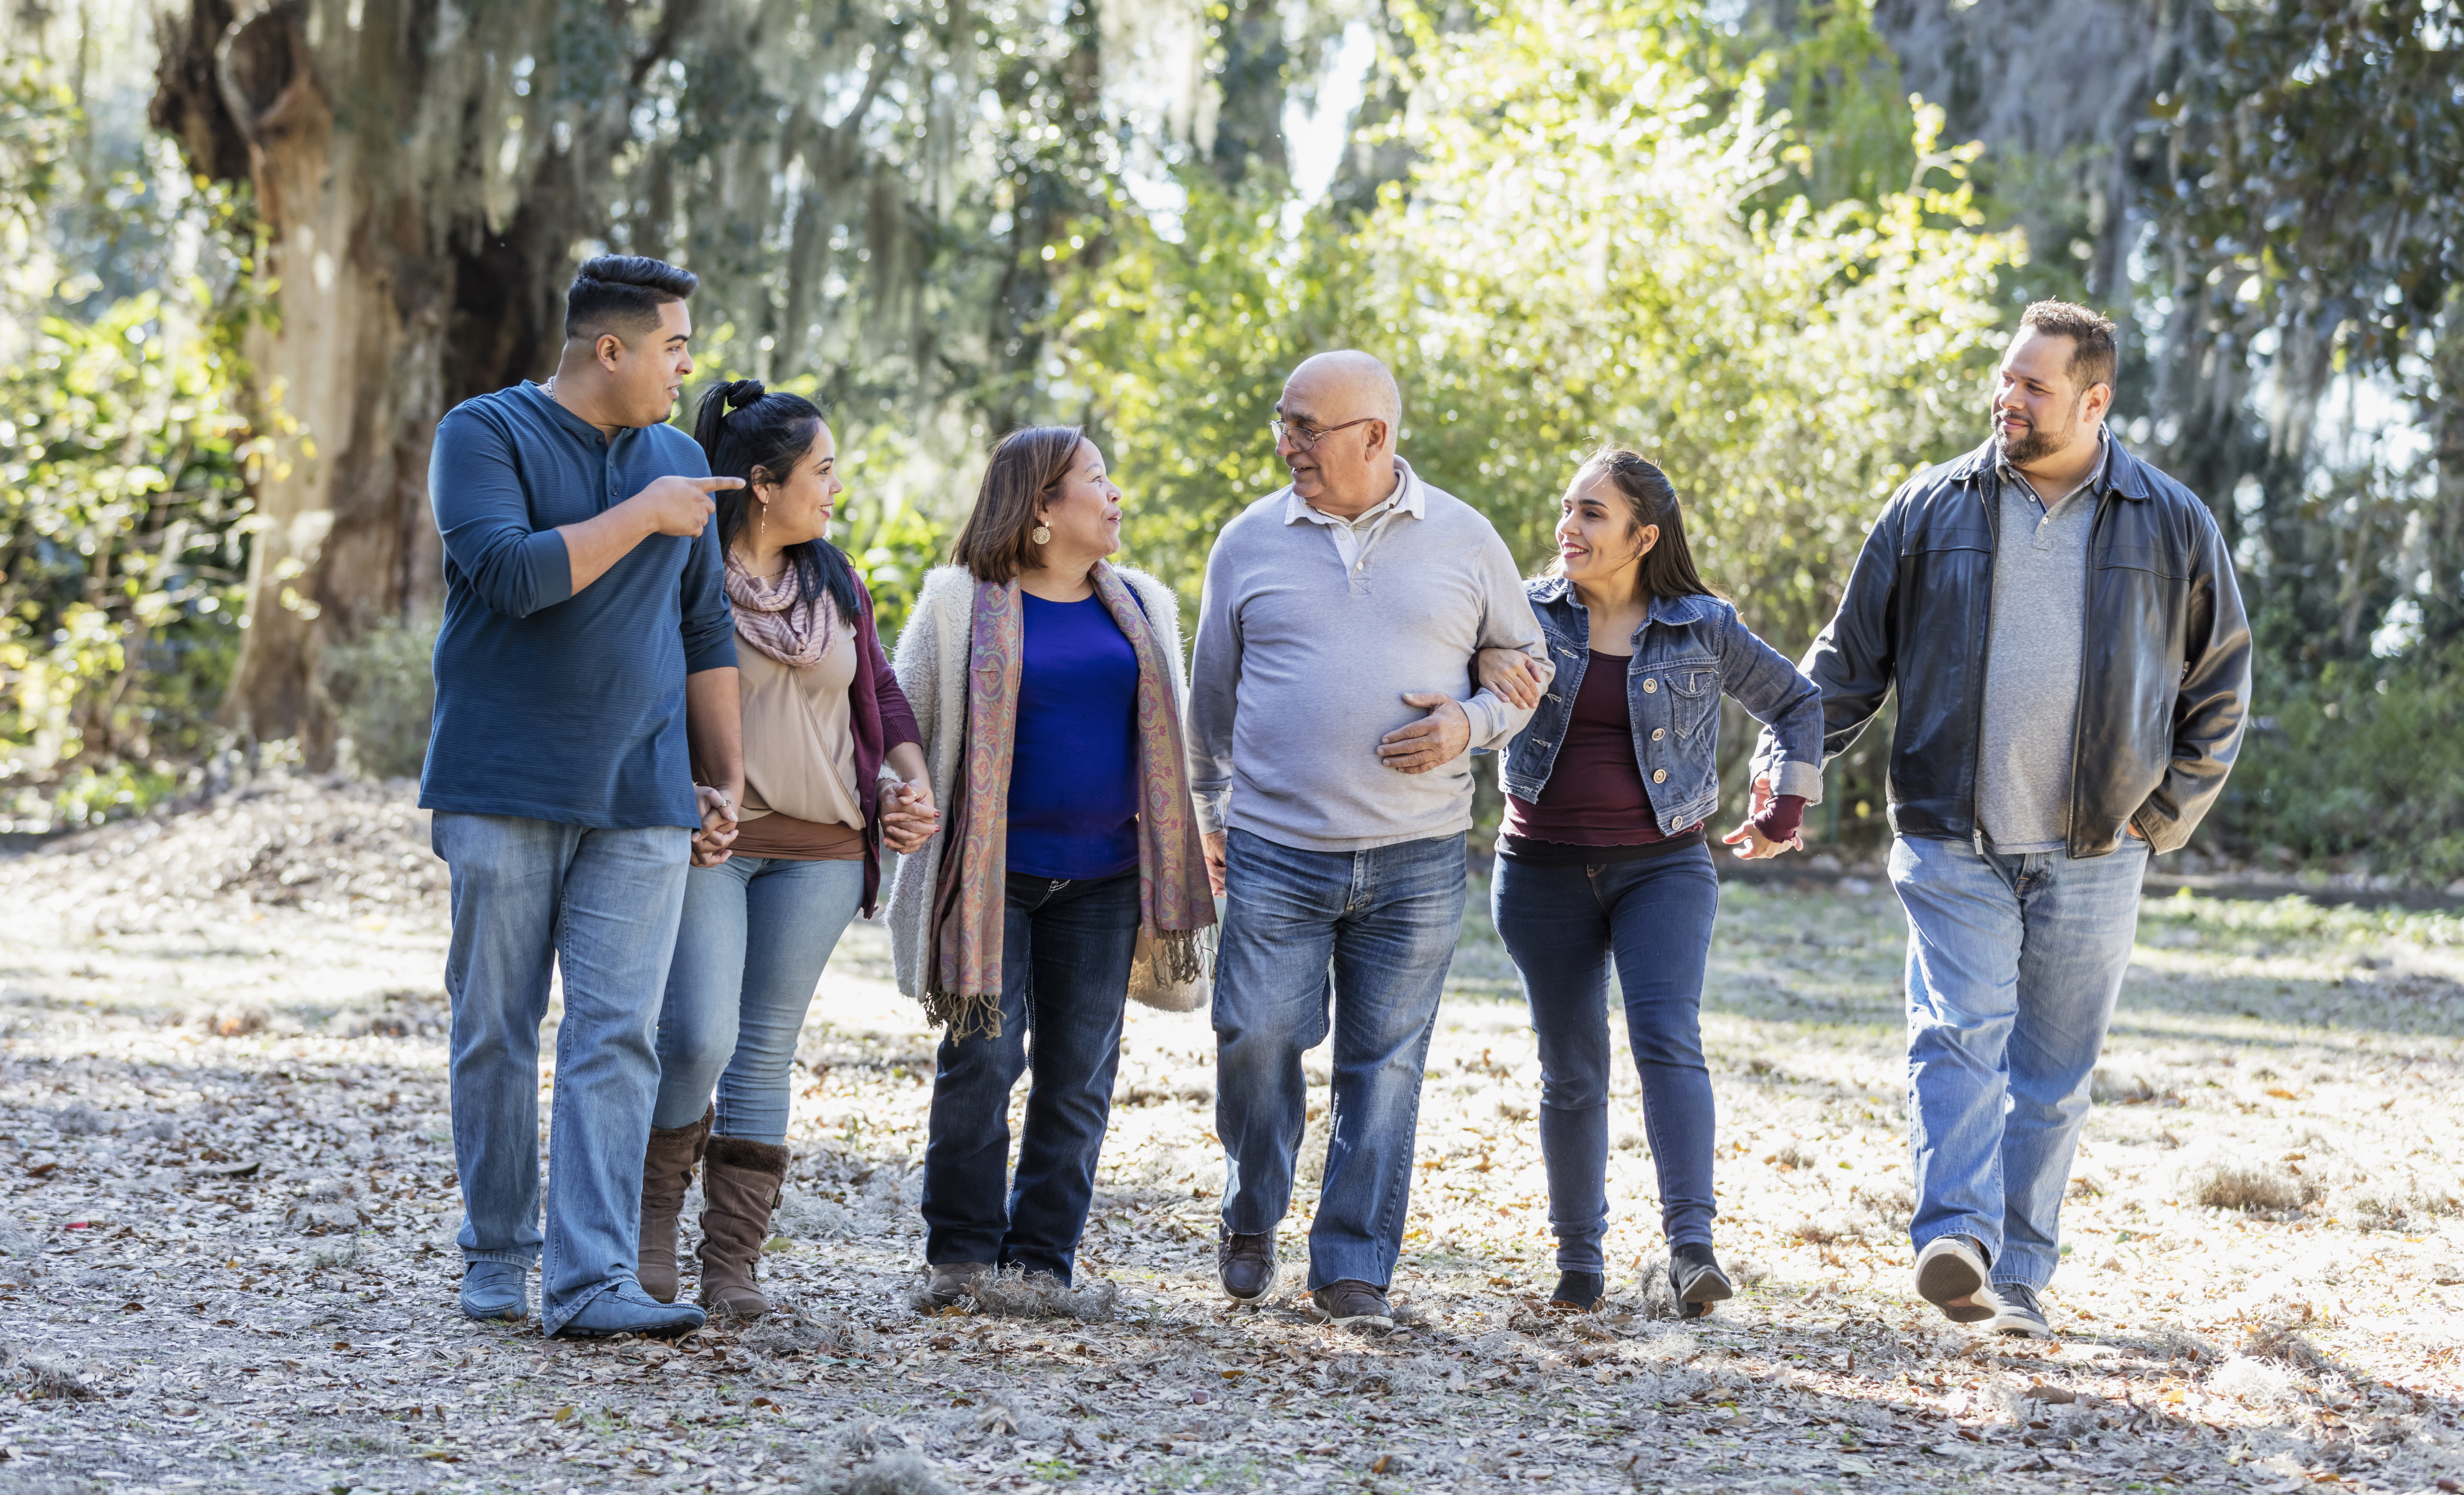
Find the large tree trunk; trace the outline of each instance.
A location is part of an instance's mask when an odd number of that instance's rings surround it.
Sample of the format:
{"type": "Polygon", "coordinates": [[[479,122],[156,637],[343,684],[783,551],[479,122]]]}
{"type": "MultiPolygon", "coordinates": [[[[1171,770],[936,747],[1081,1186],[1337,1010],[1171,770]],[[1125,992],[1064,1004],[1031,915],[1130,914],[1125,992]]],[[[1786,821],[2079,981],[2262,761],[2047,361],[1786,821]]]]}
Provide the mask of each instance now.
{"type": "MultiPolygon", "coordinates": [[[[430,174],[468,168],[471,140],[438,140],[484,99],[429,97],[438,9],[413,1],[363,0],[355,27],[341,6],[278,5],[235,12],[227,0],[200,0],[164,29],[153,121],[180,140],[200,173],[228,174],[242,162],[253,187],[273,293],[270,314],[248,333],[249,404],[257,437],[251,472],[261,530],[254,539],[245,640],[224,708],[225,720],[249,739],[296,737],[312,764],[329,761],[337,729],[319,661],[320,644],[434,605],[441,583],[438,540],[427,508],[426,471],[433,424],[452,402],[547,369],[554,278],[577,235],[594,226],[577,193],[534,191],[501,234],[462,203],[435,201],[430,174]]],[[[449,83],[472,79],[465,68],[447,70],[449,83]]]]}

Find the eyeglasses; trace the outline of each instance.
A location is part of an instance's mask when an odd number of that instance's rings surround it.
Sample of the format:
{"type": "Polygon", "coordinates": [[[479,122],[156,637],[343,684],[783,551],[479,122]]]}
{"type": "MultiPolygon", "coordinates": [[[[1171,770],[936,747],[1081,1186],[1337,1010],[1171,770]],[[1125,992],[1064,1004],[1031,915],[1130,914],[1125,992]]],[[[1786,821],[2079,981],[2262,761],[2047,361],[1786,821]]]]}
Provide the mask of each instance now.
{"type": "Polygon", "coordinates": [[[1326,437],[1337,431],[1375,420],[1381,417],[1364,417],[1324,429],[1313,429],[1304,425],[1278,418],[1270,419],[1269,426],[1279,443],[1287,439],[1297,451],[1310,451],[1326,437]]]}

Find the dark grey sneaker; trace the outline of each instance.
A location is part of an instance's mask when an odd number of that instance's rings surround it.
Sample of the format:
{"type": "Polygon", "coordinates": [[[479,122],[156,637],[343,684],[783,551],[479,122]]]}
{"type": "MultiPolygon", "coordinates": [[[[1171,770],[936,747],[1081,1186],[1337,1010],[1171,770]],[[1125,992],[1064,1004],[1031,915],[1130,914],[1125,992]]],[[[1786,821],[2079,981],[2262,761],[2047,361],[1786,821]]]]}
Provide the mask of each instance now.
{"type": "Polygon", "coordinates": [[[1991,1291],[1998,1306],[1987,1327],[1990,1330],[2005,1335],[2035,1338],[2052,1338],[2050,1328],[2039,1304],[2036,1290],[2022,1284],[1993,1284],[1991,1291]]]}
{"type": "Polygon", "coordinates": [[[1604,1306],[1605,1278],[1603,1273],[1562,1271],[1548,1306],[1550,1310],[1559,1312],[1587,1313],[1595,1312],[1604,1306]]]}
{"type": "Polygon", "coordinates": [[[1260,1234],[1222,1234],[1219,1242],[1219,1277],[1223,1289],[1234,1302],[1244,1306],[1257,1304],[1271,1295],[1279,1280],[1280,1268],[1275,1250],[1275,1234],[1272,1229],[1260,1234]]]}
{"type": "Polygon", "coordinates": [[[1310,1312],[1332,1327],[1371,1330],[1391,1330],[1395,1327],[1385,1289],[1358,1280],[1339,1280],[1311,1292],[1310,1312]]]}
{"type": "Polygon", "coordinates": [[[1916,1286],[1920,1295],[1939,1308],[1951,1321],[1967,1324],[1980,1323],[1993,1316],[1994,1308],[1989,1286],[1988,1263],[1974,1242],[1965,1236],[1948,1235],[1932,1240],[1920,1251],[1916,1264],[1916,1286]]]}

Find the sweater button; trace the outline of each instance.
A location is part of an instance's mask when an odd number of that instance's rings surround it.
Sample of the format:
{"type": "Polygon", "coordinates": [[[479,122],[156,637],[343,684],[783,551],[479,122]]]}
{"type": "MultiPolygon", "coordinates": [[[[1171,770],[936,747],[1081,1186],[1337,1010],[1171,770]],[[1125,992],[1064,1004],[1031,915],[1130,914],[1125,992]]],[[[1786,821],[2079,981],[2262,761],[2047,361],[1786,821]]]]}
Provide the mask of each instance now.
{"type": "Polygon", "coordinates": [[[1655,783],[1663,782],[1667,776],[1666,770],[1655,770],[1652,777],[1655,783]]]}
{"type": "Polygon", "coordinates": [[[1655,693],[1658,689],[1658,683],[1656,678],[1646,678],[1642,683],[1642,690],[1647,693],[1655,693]]]}
{"type": "Polygon", "coordinates": [[[1665,729],[1656,727],[1651,734],[1651,740],[1656,741],[1663,739],[1665,736],[1665,729]]]}

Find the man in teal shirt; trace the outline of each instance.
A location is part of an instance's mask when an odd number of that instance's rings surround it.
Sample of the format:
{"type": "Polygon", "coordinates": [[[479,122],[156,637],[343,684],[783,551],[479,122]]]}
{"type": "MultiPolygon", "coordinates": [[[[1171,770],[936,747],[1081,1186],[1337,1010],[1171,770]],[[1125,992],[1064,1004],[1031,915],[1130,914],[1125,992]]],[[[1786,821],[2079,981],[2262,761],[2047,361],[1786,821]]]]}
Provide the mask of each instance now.
{"type": "Polygon", "coordinates": [[[711,477],[699,446],[665,422],[689,372],[691,274],[648,257],[605,255],[585,262],[567,296],[566,341],[556,376],[465,401],[439,423],[429,486],[446,556],[447,605],[434,660],[437,701],[420,803],[433,811],[433,846],[451,868],[451,1088],[456,1163],[464,1197],[462,1308],[473,1318],[526,1317],[528,1265],[542,1264],[542,1330],[549,1334],[679,1333],[701,1326],[700,1309],[654,1302],[635,1281],[640,1175],[658,1076],[654,1034],[690,860],[723,860],[741,778],[736,657],[708,493],[739,480],[711,477]],[[563,978],[544,1229],[538,1164],[538,1046],[554,970],[563,978]]]}

